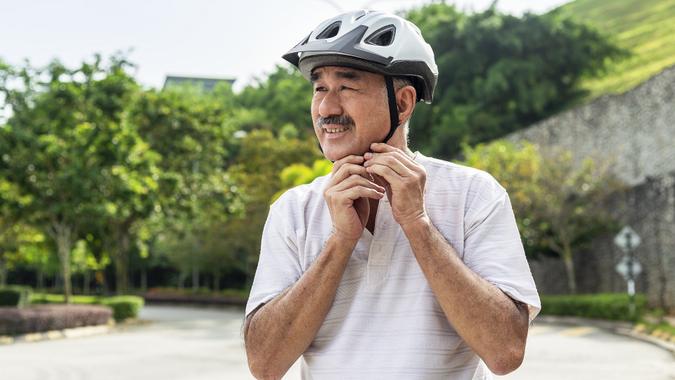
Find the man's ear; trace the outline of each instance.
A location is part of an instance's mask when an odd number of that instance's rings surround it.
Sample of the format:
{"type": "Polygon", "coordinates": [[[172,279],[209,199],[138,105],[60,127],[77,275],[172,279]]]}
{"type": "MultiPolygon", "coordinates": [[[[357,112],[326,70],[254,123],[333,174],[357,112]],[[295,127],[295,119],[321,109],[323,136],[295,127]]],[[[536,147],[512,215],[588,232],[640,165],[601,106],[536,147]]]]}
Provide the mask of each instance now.
{"type": "Polygon", "coordinates": [[[405,120],[409,119],[415,107],[416,103],[416,91],[414,87],[409,85],[401,88],[397,91],[396,96],[396,102],[399,119],[401,123],[405,120]]]}

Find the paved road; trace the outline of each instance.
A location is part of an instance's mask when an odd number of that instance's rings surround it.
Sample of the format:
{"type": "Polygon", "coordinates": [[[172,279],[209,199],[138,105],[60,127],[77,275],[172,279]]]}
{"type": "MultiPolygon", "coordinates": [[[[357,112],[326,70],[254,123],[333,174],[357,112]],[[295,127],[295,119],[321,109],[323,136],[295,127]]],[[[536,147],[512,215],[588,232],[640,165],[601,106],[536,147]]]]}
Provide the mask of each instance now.
{"type": "MultiPolygon", "coordinates": [[[[251,379],[247,367],[240,333],[242,313],[241,309],[207,309],[160,306],[145,306],[141,318],[155,320],[155,323],[105,335],[32,343],[19,343],[0,347],[0,379],[5,380],[118,380],[182,380],[251,379]]],[[[672,355],[652,345],[587,327],[568,327],[553,325],[535,325],[530,332],[525,362],[520,369],[504,378],[526,380],[588,379],[645,380],[675,380],[675,362],[672,355]]],[[[299,379],[299,370],[295,365],[284,379],[299,379]]]]}

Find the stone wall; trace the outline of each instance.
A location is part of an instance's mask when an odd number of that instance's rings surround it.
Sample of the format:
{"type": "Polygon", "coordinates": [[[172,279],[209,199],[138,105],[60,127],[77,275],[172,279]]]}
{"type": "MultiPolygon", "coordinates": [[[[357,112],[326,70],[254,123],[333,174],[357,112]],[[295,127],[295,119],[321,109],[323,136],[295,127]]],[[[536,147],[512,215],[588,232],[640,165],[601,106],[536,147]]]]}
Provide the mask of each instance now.
{"type": "Polygon", "coordinates": [[[624,94],[604,96],[588,104],[559,114],[508,136],[510,141],[527,140],[544,147],[555,146],[570,150],[578,160],[588,157],[600,158],[604,161],[613,161],[613,172],[631,186],[644,182],[646,178],[661,175],[675,170],[675,65],[663,71],[636,88],[624,94]]]}
{"type": "MultiPolygon", "coordinates": [[[[631,187],[628,191],[612,198],[610,207],[622,225],[629,225],[642,237],[642,243],[634,252],[644,269],[635,282],[637,291],[646,293],[651,304],[675,310],[675,67],[670,67],[626,94],[602,97],[591,103],[562,113],[508,136],[511,141],[527,140],[539,145],[543,153],[560,148],[572,151],[575,160],[580,161],[587,157],[606,162],[611,161],[611,170],[631,187]]],[[[604,236],[597,239],[587,248],[576,253],[575,260],[579,292],[626,292],[626,283],[614,268],[624,254],[613,243],[613,236],[604,236]]],[[[531,261],[531,268],[541,294],[555,294],[566,293],[566,275],[561,260],[556,258],[544,258],[531,261]]]]}

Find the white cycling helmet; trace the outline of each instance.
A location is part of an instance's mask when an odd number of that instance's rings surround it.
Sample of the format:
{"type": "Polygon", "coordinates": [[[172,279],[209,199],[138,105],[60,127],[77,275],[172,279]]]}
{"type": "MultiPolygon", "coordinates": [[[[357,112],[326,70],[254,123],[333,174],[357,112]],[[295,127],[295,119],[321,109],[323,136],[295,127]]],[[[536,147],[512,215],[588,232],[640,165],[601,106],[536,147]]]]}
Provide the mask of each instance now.
{"type": "Polygon", "coordinates": [[[409,21],[395,15],[377,11],[361,10],[342,14],[323,22],[299,43],[285,54],[283,58],[298,68],[305,78],[309,79],[312,71],[319,66],[345,66],[383,74],[387,85],[388,99],[392,126],[385,142],[389,139],[398,126],[398,120],[393,87],[393,77],[404,76],[410,78],[417,92],[417,100],[431,103],[438,76],[438,71],[431,46],[424,40],[418,27],[409,21]]]}

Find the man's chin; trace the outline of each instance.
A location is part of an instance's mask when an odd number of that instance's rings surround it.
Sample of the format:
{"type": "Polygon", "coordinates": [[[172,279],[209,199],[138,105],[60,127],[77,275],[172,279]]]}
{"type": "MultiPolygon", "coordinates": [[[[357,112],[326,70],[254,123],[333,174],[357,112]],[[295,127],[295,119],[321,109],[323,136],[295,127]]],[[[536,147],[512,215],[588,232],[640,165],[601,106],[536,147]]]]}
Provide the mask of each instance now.
{"type": "Polygon", "coordinates": [[[362,150],[354,149],[350,150],[336,149],[325,149],[324,152],[324,157],[329,160],[333,162],[337,161],[346,157],[350,155],[354,155],[363,156],[368,150],[362,150]]]}

